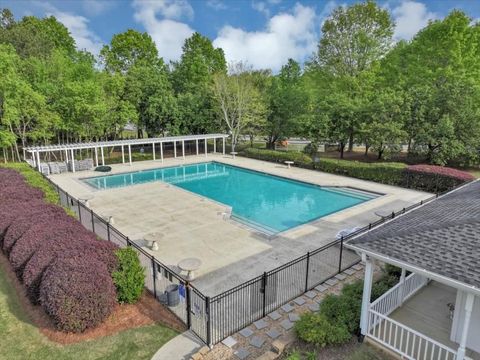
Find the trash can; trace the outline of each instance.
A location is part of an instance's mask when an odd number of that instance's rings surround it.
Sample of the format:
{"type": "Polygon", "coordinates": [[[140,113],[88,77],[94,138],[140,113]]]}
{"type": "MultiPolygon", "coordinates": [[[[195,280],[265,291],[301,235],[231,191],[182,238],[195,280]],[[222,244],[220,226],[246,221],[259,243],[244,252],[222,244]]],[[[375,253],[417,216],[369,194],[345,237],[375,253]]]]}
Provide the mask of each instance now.
{"type": "Polygon", "coordinates": [[[171,307],[178,305],[180,301],[179,294],[179,286],[175,284],[174,284],[167,286],[167,287],[165,291],[167,295],[167,305],[171,307]]]}

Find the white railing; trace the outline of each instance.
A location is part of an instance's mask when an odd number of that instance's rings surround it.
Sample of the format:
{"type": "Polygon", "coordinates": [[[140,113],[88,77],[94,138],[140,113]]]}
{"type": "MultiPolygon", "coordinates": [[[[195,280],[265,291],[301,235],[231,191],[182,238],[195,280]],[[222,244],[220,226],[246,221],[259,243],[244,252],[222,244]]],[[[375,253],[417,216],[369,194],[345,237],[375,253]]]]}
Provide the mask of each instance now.
{"type": "Polygon", "coordinates": [[[415,360],[455,360],[457,355],[456,351],[384,315],[369,309],[368,318],[368,336],[388,348],[399,354],[406,359],[415,360]]]}
{"type": "Polygon", "coordinates": [[[376,312],[386,316],[402,305],[402,303],[412,296],[420,289],[428,283],[428,278],[422,276],[414,273],[413,273],[406,277],[403,283],[399,283],[393,287],[376,300],[370,305],[370,309],[376,312]]]}

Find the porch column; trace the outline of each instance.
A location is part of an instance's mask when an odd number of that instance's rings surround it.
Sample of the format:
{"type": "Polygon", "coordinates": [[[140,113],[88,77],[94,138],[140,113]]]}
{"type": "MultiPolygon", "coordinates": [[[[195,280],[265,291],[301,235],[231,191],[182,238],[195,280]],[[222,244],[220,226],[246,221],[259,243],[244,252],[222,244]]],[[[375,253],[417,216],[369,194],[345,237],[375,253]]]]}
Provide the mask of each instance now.
{"type": "Polygon", "coordinates": [[[217,138],[212,139],[214,140],[213,147],[213,153],[216,153],[216,144],[217,138]]]}
{"type": "Polygon", "coordinates": [[[121,148],[122,158],[122,162],[124,165],[125,161],[124,151],[124,147],[122,144],[121,148]]]}
{"type": "Polygon", "coordinates": [[[402,268],[401,274],[399,282],[398,300],[398,304],[400,307],[403,303],[404,297],[404,284],[405,282],[406,270],[402,268]]]}
{"type": "Polygon", "coordinates": [[[207,157],[207,139],[204,139],[205,154],[205,157],[207,157]]]}
{"type": "Polygon", "coordinates": [[[97,168],[99,166],[98,157],[98,150],[96,146],[94,149],[95,157],[95,162],[97,168]]]}
{"type": "Polygon", "coordinates": [[[199,148],[198,139],[196,139],[196,154],[198,157],[199,153],[199,148]]]}
{"type": "Polygon", "coordinates": [[[132,159],[131,150],[131,146],[129,143],[128,147],[129,159],[129,164],[132,165],[132,159]]]}
{"type": "Polygon", "coordinates": [[[370,306],[371,293],[373,278],[373,261],[369,257],[362,253],[362,257],[365,262],[365,268],[364,283],[362,299],[361,313],[360,324],[361,330],[361,334],[364,336],[368,333],[368,320],[369,314],[368,314],[370,306]]]}
{"type": "Polygon", "coordinates": [[[161,161],[163,164],[164,159],[163,158],[163,142],[160,143],[160,149],[161,161]]]}
{"type": "Polygon", "coordinates": [[[105,164],[104,153],[104,149],[105,148],[101,147],[101,154],[102,166],[106,165],[105,164]]]}
{"type": "Polygon", "coordinates": [[[472,310],[475,297],[472,293],[467,293],[466,301],[465,306],[465,312],[462,333],[461,338],[457,354],[456,360],[465,360],[466,345],[470,323],[472,310]]]}
{"type": "Polygon", "coordinates": [[[184,160],[185,158],[185,145],[184,147],[185,143],[184,145],[184,140],[182,140],[182,156],[184,160]]]}
{"type": "Polygon", "coordinates": [[[152,143],[152,148],[153,160],[156,160],[155,147],[155,143],[152,143]]]}
{"type": "Polygon", "coordinates": [[[71,153],[72,167],[72,172],[75,173],[75,164],[74,155],[74,151],[75,150],[71,149],[71,153]]]}
{"type": "Polygon", "coordinates": [[[177,158],[176,143],[176,141],[174,141],[174,158],[177,158]]]}

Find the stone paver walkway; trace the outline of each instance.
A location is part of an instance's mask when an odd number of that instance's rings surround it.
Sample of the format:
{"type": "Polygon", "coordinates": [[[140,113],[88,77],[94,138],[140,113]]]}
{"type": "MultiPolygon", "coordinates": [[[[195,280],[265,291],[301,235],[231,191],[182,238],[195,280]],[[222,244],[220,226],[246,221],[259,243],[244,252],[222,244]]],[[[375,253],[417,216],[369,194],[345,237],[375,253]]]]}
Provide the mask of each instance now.
{"type": "Polygon", "coordinates": [[[363,278],[363,264],[357,264],[323,284],[295,299],[269,314],[264,318],[259,320],[229,337],[217,344],[208,352],[204,349],[200,352],[191,357],[196,360],[209,360],[230,359],[235,360],[242,359],[275,359],[275,348],[277,352],[294,340],[294,324],[304,312],[318,311],[321,306],[322,299],[328,294],[339,294],[344,285],[363,278]]]}

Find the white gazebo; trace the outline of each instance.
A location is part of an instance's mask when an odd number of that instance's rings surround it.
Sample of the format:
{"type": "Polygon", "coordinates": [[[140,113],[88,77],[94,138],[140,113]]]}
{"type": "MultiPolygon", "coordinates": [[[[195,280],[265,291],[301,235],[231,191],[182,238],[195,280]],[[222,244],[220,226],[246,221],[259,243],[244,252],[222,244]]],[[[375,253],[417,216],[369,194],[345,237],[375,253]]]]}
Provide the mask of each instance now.
{"type": "Polygon", "coordinates": [[[121,147],[122,159],[122,163],[126,163],[125,154],[125,147],[128,153],[128,161],[131,166],[132,163],[132,152],[131,147],[137,145],[152,145],[153,160],[156,160],[156,146],[160,151],[160,159],[163,163],[164,157],[163,151],[165,144],[169,143],[173,144],[174,153],[174,157],[177,158],[177,144],[181,142],[182,148],[181,158],[185,158],[185,142],[190,141],[195,141],[196,155],[203,153],[207,156],[208,152],[208,141],[213,139],[213,152],[217,153],[217,140],[222,138],[222,153],[225,154],[226,139],[230,136],[226,134],[204,134],[200,135],[173,136],[153,138],[133,139],[94,142],[61,144],[51,145],[26,147],[24,150],[24,155],[27,159],[26,153],[30,154],[30,160],[33,166],[41,170],[41,162],[40,153],[60,152],[64,153],[66,162],[72,161],[71,170],[75,172],[75,150],[93,149],[95,156],[95,166],[105,165],[104,149],[111,147],[121,147]],[[200,150],[201,142],[204,149],[200,150]],[[101,161],[99,163],[99,152],[101,161]]]}
{"type": "Polygon", "coordinates": [[[439,360],[480,360],[480,181],[475,181],[454,190],[424,205],[414,209],[376,228],[349,241],[345,246],[360,254],[366,266],[360,324],[362,337],[379,345],[406,359],[439,360]],[[373,302],[370,298],[373,280],[374,262],[391,264],[402,269],[399,283],[373,302]]]}

